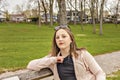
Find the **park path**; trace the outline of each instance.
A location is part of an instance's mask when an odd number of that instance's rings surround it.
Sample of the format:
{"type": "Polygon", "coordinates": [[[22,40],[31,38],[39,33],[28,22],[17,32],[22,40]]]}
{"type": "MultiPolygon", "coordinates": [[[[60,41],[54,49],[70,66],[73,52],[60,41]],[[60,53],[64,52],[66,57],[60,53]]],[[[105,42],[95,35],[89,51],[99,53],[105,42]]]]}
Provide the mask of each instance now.
{"type": "Polygon", "coordinates": [[[106,74],[111,74],[112,72],[116,72],[116,71],[120,70],[120,51],[115,51],[117,52],[108,53],[101,55],[95,56],[95,58],[98,63],[102,68],[106,74]]]}
{"type": "MultiPolygon", "coordinates": [[[[117,52],[113,52],[100,55],[94,56],[95,59],[101,67],[106,74],[112,74],[112,73],[117,71],[120,70],[120,51],[115,51],[117,52]]],[[[53,78],[53,76],[51,76],[51,77],[43,79],[39,79],[42,80],[52,80],[53,78]]]]}

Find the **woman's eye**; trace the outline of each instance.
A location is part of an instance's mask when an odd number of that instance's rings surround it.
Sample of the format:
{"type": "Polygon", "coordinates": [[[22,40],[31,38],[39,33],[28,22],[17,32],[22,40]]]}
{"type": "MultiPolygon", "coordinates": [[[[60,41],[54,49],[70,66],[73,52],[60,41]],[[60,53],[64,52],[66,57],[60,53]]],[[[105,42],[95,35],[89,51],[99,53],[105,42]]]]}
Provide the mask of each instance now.
{"type": "Polygon", "coordinates": [[[56,38],[57,39],[59,39],[58,35],[56,38]]]}
{"type": "Polygon", "coordinates": [[[64,38],[67,36],[62,36],[64,38]]]}

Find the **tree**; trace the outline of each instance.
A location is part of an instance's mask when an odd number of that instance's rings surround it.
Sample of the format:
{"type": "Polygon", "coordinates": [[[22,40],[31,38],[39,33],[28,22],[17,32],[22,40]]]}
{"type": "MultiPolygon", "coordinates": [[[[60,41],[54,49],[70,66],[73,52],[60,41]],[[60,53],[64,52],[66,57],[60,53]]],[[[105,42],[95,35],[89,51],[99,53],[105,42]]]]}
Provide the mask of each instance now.
{"type": "Polygon", "coordinates": [[[8,2],[7,4],[6,0],[0,0],[0,12],[4,13],[4,16],[6,16],[6,21],[10,20],[9,19],[9,14],[7,9],[5,8],[8,6],[8,2]]]}
{"type": "Polygon", "coordinates": [[[0,11],[2,9],[3,5],[3,0],[0,0],[0,11]]]}
{"type": "Polygon", "coordinates": [[[31,3],[29,0],[27,3],[26,1],[26,10],[24,11],[24,15],[25,14],[27,18],[31,18],[32,16],[31,6],[32,8],[31,3]]]}
{"type": "Polygon", "coordinates": [[[95,0],[91,0],[91,8],[90,8],[92,20],[93,28],[93,33],[96,34],[96,30],[95,21],[95,0]]]}
{"type": "Polygon", "coordinates": [[[81,2],[80,5],[81,5],[81,9],[79,10],[81,10],[80,14],[80,18],[81,28],[82,32],[84,30],[83,27],[83,13],[85,15],[83,12],[83,2],[81,2]]]}
{"type": "Polygon", "coordinates": [[[40,1],[39,0],[37,1],[38,5],[38,15],[39,21],[38,19],[39,26],[40,28],[41,24],[41,20],[40,9],[40,1]]]}
{"type": "Polygon", "coordinates": [[[72,16],[75,16],[73,17],[74,25],[76,25],[77,22],[77,15],[79,13],[79,11],[77,7],[78,6],[77,3],[79,2],[77,0],[67,0],[67,2],[66,2],[68,4],[67,6],[68,6],[69,10],[72,12],[72,11],[74,12],[73,15],[72,15],[72,13],[70,13],[71,15],[70,15],[72,17],[72,16]],[[74,10],[74,11],[73,10],[74,10]]]}
{"type": "Polygon", "coordinates": [[[6,17],[6,21],[9,21],[9,13],[7,9],[5,12],[4,12],[6,17]]]}
{"type": "Polygon", "coordinates": [[[98,11],[99,1],[97,0],[95,0],[96,12],[96,21],[98,24],[99,20],[99,16],[98,11]]]}
{"type": "Polygon", "coordinates": [[[8,4],[6,0],[0,0],[0,11],[6,11],[6,6],[7,8],[8,4]]]}
{"type": "Polygon", "coordinates": [[[53,24],[53,4],[54,0],[50,0],[50,12],[49,10],[50,16],[50,26],[54,25],[53,24]]]}
{"type": "Polygon", "coordinates": [[[59,25],[67,25],[67,18],[66,9],[65,0],[56,0],[58,1],[59,11],[59,25]]]}
{"type": "Polygon", "coordinates": [[[76,25],[77,17],[77,12],[78,14],[77,9],[77,0],[75,0],[75,14],[74,21],[74,25],[76,25]]]}
{"type": "Polygon", "coordinates": [[[90,11],[91,18],[90,19],[90,23],[92,23],[93,29],[93,34],[96,34],[96,30],[95,19],[95,0],[89,0],[87,1],[86,1],[90,11]]]}
{"type": "Polygon", "coordinates": [[[118,21],[118,17],[120,14],[118,14],[119,12],[120,4],[119,6],[120,0],[118,0],[116,7],[116,13],[115,16],[116,16],[115,23],[117,28],[118,24],[117,26],[118,21]]]}
{"type": "MultiPolygon", "coordinates": [[[[84,0],[84,5],[83,3],[84,9],[84,16],[86,13],[86,0],[84,0]]],[[[85,22],[87,20],[85,17],[85,22]]]]}
{"type": "Polygon", "coordinates": [[[34,17],[38,18],[38,24],[40,28],[41,25],[41,14],[40,14],[42,10],[41,6],[41,2],[40,1],[42,0],[29,0],[27,7],[29,10],[32,18],[33,17],[36,18],[34,17]],[[33,6],[33,4],[34,4],[34,5],[33,6]]]}
{"type": "Polygon", "coordinates": [[[104,34],[103,33],[102,27],[103,21],[103,12],[104,4],[105,0],[103,0],[101,1],[100,14],[100,35],[104,34]]]}
{"type": "Polygon", "coordinates": [[[48,23],[47,18],[47,11],[46,4],[48,4],[44,2],[46,1],[41,0],[42,5],[44,10],[45,16],[45,23],[47,24],[48,23]]]}
{"type": "Polygon", "coordinates": [[[15,7],[15,12],[20,14],[21,12],[22,14],[23,10],[22,6],[21,6],[17,4],[15,7]]]}

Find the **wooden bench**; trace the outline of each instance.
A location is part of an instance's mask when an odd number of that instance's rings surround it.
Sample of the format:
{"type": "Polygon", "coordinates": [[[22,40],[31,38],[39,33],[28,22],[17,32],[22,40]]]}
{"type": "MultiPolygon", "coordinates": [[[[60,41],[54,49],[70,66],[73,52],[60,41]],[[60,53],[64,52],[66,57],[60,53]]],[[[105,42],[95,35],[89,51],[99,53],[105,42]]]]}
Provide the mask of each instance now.
{"type": "Polygon", "coordinates": [[[0,80],[36,80],[43,79],[44,78],[52,75],[52,73],[50,69],[46,68],[47,69],[43,69],[39,71],[35,71],[24,69],[26,70],[19,70],[14,72],[10,72],[2,73],[0,76],[0,80]]]}

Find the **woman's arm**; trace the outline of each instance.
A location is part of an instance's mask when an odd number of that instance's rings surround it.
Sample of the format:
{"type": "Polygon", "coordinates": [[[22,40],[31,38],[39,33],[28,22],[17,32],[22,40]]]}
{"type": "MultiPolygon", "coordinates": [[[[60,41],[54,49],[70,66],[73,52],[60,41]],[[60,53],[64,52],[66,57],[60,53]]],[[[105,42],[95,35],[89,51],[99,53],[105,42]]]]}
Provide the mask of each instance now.
{"type": "Polygon", "coordinates": [[[96,79],[97,80],[106,80],[106,75],[98,64],[94,58],[88,51],[84,50],[83,57],[85,61],[84,61],[88,68],[89,68],[90,72],[91,72],[95,75],[96,79]]]}
{"type": "Polygon", "coordinates": [[[35,70],[38,71],[43,68],[49,67],[51,64],[55,64],[57,62],[57,58],[55,57],[51,57],[48,56],[38,59],[33,60],[28,63],[27,68],[31,70],[35,70]]]}
{"type": "Polygon", "coordinates": [[[99,70],[96,75],[96,80],[106,80],[106,74],[101,70],[99,70]]]}

